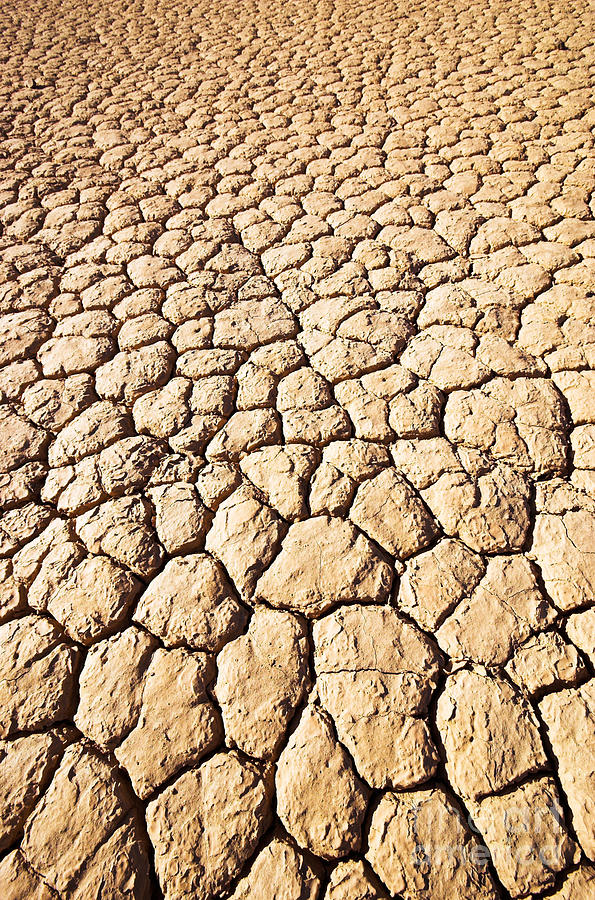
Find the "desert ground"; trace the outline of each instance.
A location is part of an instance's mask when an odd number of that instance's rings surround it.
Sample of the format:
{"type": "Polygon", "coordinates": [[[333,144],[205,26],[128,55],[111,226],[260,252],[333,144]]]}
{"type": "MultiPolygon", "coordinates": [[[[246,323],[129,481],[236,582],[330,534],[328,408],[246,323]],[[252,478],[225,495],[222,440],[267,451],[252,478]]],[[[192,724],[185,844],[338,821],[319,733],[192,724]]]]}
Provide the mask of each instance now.
{"type": "Polygon", "coordinates": [[[591,900],[595,888],[595,14],[582,0],[405,0],[237,1],[6,0],[0,17],[0,900],[431,900],[591,900]]]}

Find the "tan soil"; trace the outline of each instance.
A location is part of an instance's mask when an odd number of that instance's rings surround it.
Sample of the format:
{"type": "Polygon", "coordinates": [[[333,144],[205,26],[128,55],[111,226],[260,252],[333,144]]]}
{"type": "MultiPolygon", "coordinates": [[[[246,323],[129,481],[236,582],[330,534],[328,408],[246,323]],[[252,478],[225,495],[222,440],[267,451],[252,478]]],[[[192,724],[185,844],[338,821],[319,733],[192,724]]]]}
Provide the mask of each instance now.
{"type": "Polygon", "coordinates": [[[455,1],[397,0],[98,2],[7,0],[0,13],[0,900],[492,900],[518,897],[587,900],[595,895],[595,142],[593,10],[585,0],[455,1]]]}

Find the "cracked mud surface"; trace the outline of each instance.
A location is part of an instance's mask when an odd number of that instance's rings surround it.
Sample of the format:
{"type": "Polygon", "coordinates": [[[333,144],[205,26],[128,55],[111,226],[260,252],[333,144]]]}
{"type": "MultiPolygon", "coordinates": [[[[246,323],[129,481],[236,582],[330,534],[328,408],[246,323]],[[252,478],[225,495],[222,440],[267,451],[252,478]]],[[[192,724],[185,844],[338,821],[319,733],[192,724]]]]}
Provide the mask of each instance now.
{"type": "Polygon", "coordinates": [[[587,2],[297,2],[43,3],[8,0],[0,12],[0,891],[3,900],[225,900],[488,900],[523,897],[587,900],[595,894],[595,145],[593,13],[587,2]]]}

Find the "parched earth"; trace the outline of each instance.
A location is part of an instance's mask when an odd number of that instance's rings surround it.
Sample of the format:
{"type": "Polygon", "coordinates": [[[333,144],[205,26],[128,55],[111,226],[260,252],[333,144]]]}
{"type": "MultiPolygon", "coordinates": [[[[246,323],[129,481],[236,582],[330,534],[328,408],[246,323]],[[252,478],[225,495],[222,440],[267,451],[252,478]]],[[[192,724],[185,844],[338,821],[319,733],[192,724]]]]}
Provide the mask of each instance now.
{"type": "Polygon", "coordinates": [[[1,900],[490,900],[523,897],[587,900],[595,896],[595,61],[593,8],[580,0],[253,2],[7,0],[0,9],[0,892],[1,900]]]}

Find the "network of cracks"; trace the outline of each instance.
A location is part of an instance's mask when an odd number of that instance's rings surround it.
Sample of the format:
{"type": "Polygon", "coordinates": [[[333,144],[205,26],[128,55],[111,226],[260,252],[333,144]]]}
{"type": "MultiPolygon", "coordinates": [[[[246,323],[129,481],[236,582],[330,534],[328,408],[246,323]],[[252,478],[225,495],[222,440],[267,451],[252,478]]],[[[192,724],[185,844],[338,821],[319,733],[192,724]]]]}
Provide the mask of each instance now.
{"type": "Polygon", "coordinates": [[[0,895],[7,900],[387,900],[490,900],[523,897],[587,900],[595,893],[595,139],[593,13],[586,2],[318,2],[77,3],[10,0],[0,13],[0,895]]]}

